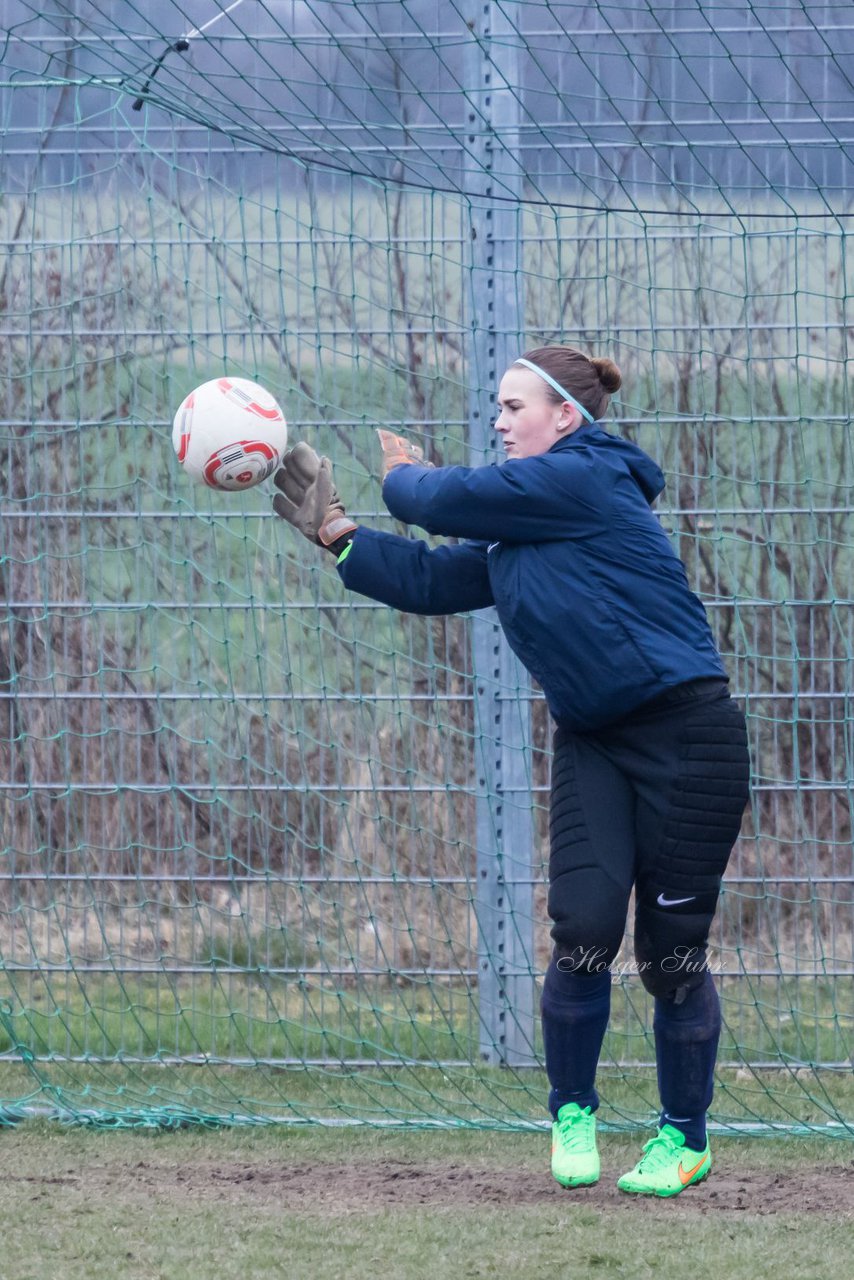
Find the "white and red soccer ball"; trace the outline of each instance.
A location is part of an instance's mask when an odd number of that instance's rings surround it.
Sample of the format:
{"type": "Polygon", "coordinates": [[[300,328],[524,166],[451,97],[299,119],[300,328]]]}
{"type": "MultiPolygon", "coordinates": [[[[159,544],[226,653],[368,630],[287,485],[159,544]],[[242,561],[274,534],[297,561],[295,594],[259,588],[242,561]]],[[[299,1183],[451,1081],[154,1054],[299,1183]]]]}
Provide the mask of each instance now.
{"type": "Polygon", "coordinates": [[[272,474],[280,465],[287,445],[287,423],[280,407],[272,395],[258,384],[242,378],[222,377],[202,384],[184,399],[174,418],[172,440],[178,460],[190,477],[220,491],[239,491],[255,486],[272,474]]]}

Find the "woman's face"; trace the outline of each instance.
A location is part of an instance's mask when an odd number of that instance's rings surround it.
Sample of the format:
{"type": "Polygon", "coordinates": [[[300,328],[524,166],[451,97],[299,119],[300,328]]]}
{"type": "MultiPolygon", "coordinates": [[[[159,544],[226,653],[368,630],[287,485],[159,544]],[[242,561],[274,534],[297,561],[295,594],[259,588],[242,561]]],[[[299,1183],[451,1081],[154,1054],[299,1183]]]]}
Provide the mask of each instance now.
{"type": "Polygon", "coordinates": [[[539,375],[523,366],[511,366],[502,378],[498,393],[499,415],[495,423],[495,429],[500,435],[508,458],[520,458],[536,456],[546,452],[560,439],[565,437],[578,427],[582,420],[581,413],[567,402],[560,404],[549,398],[549,386],[539,375]]]}

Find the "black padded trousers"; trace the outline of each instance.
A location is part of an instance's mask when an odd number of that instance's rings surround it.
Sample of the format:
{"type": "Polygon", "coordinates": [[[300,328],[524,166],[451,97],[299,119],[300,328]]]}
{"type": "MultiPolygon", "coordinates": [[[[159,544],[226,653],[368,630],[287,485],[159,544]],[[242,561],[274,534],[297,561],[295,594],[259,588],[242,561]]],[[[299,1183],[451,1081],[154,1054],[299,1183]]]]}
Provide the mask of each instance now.
{"type": "Polygon", "coordinates": [[[745,719],[723,680],[703,679],[680,685],[608,728],[582,734],[558,727],[555,733],[550,815],[549,912],[559,967],[592,974],[610,965],[622,944],[631,889],[635,887],[635,960],[643,983],[653,995],[663,996],[698,985],[707,966],[706,948],[724,871],[739,830],[748,795],[749,765],[745,719]]]}

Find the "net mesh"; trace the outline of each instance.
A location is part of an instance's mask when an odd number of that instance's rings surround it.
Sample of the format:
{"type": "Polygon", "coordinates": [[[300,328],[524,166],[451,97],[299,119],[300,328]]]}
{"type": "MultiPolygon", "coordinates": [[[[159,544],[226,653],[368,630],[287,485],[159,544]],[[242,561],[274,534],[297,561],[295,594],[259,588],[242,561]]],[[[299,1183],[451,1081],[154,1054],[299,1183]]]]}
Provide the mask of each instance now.
{"type": "MultiPolygon", "coordinates": [[[[403,616],[344,592],[330,562],[273,519],[266,492],[222,496],[190,484],[171,453],[171,415],[191,387],[226,370],[267,385],[284,405],[292,434],[331,456],[347,510],[366,525],[396,529],[380,501],[375,425],[404,430],[439,464],[491,458],[485,424],[502,353],[553,340],[614,356],[624,375],[612,426],[653,454],[668,475],[660,513],[704,603],[749,725],[755,787],[711,939],[725,1022],[713,1119],[729,1128],[850,1134],[854,948],[851,848],[852,468],[848,339],[853,319],[847,234],[853,212],[850,122],[854,41],[849,4],[647,3],[255,3],[55,3],[47,14],[25,0],[5,0],[0,94],[0,420],[3,491],[0,530],[0,1113],[8,1122],[37,1112],[100,1125],[293,1122],[540,1126],[546,1092],[535,1011],[549,941],[543,891],[550,737],[544,702],[502,653],[484,670],[494,624],[403,616]],[[514,864],[512,893],[489,877],[514,864]]],[[[657,1110],[650,1003],[632,967],[630,941],[615,966],[614,1012],[601,1068],[604,1120],[618,1128],[648,1123],[657,1110]]]]}

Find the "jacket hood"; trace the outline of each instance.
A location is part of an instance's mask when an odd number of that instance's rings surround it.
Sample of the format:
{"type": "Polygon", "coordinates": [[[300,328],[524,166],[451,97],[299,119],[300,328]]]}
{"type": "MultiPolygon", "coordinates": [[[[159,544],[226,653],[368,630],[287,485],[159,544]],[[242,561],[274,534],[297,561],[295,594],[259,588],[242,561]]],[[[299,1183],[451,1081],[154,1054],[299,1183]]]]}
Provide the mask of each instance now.
{"type": "Polygon", "coordinates": [[[557,442],[549,452],[560,452],[575,448],[593,448],[597,453],[604,452],[615,462],[619,460],[631,476],[650,506],[665,488],[665,476],[658,464],[636,445],[624,438],[606,433],[598,423],[583,425],[566,438],[557,442]]]}

